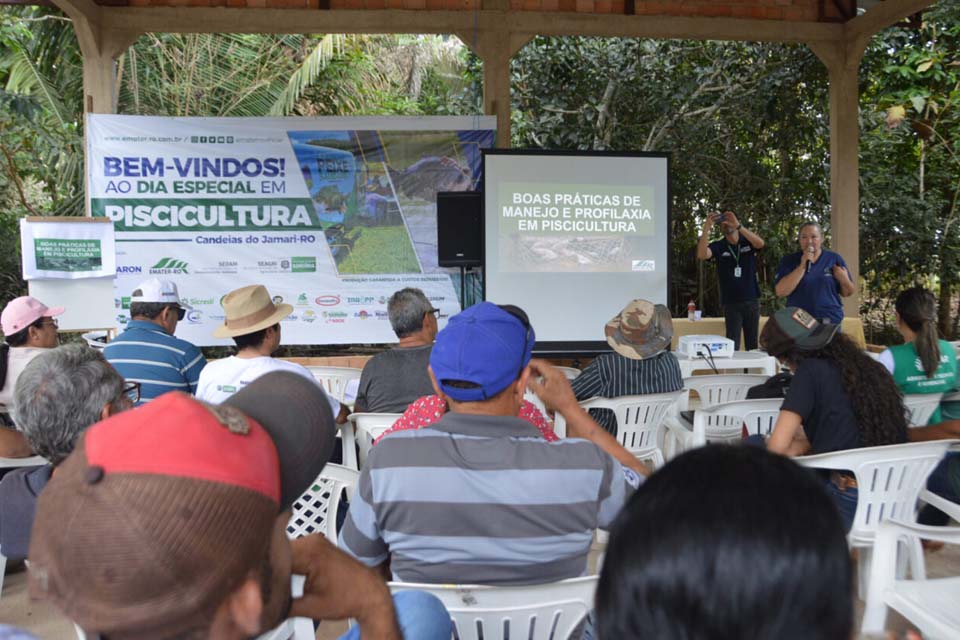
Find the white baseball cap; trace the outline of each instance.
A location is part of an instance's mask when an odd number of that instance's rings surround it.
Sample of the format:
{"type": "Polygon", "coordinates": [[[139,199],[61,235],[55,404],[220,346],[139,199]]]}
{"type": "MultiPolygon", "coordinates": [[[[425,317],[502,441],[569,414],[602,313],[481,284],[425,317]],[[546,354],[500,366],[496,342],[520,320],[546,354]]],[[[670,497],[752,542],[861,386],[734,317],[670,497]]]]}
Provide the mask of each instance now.
{"type": "Polygon", "coordinates": [[[181,300],[179,296],[176,284],[170,281],[153,278],[142,283],[134,290],[131,299],[131,303],[154,303],[175,304],[186,309],[192,309],[192,307],[181,300]]]}

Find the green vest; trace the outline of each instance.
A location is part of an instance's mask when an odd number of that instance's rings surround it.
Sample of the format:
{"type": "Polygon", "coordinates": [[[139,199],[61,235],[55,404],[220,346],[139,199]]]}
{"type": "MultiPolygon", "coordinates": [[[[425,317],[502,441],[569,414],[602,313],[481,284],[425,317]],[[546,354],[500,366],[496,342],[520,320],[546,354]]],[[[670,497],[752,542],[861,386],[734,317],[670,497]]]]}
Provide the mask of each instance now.
{"type": "MultiPolygon", "coordinates": [[[[932,377],[927,378],[913,343],[895,346],[889,348],[894,360],[894,380],[904,394],[948,393],[955,387],[957,380],[957,357],[953,346],[944,340],[938,340],[941,355],[940,364],[932,377]]],[[[932,414],[928,424],[938,424],[942,420],[940,407],[932,414]]]]}

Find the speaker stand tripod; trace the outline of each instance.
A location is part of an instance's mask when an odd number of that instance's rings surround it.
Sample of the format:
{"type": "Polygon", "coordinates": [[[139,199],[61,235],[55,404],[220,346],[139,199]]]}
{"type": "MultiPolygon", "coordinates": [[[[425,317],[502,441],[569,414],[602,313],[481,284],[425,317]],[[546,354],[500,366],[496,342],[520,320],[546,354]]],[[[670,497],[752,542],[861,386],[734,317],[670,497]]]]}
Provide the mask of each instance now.
{"type": "Polygon", "coordinates": [[[465,287],[467,267],[461,264],[459,265],[460,273],[460,296],[461,310],[466,309],[466,291],[465,287]]]}

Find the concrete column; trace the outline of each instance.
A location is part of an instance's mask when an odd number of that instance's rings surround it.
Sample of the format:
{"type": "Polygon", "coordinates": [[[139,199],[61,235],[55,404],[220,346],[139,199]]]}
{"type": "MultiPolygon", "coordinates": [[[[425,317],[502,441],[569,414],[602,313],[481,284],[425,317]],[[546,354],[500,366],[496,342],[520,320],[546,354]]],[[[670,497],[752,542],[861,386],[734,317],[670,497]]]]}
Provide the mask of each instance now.
{"type": "Polygon", "coordinates": [[[844,315],[848,317],[858,317],[860,300],[859,282],[859,169],[858,68],[867,42],[867,38],[857,38],[850,42],[841,41],[834,43],[809,43],[810,47],[827,68],[829,76],[830,166],[831,188],[831,239],[830,248],[844,257],[858,290],[854,295],[843,299],[844,315]]]}
{"type": "Polygon", "coordinates": [[[497,128],[496,147],[501,148],[509,148],[511,143],[510,62],[513,56],[530,41],[531,36],[516,34],[504,31],[461,34],[456,34],[471,50],[483,60],[483,92],[484,114],[497,116],[497,128]]]}

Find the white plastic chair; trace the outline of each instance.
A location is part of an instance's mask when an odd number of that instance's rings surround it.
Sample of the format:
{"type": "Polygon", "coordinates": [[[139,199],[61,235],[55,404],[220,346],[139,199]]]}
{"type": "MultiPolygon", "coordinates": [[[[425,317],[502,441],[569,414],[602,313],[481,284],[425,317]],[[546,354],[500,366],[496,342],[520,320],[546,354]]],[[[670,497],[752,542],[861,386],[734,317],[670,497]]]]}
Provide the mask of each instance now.
{"type": "Polygon", "coordinates": [[[36,455],[34,456],[19,458],[12,458],[0,457],[0,468],[15,468],[37,466],[41,466],[49,464],[47,460],[41,456],[36,455]]]}
{"type": "Polygon", "coordinates": [[[316,533],[324,534],[335,546],[337,543],[336,512],[345,491],[350,499],[357,484],[359,472],[340,465],[327,464],[316,479],[313,486],[294,502],[291,517],[287,525],[287,535],[292,539],[316,533]]]}
{"type": "Polygon", "coordinates": [[[617,439],[623,446],[640,460],[650,460],[655,470],[664,464],[664,458],[661,446],[663,442],[667,419],[675,414],[677,405],[685,391],[681,390],[667,393],[624,396],[616,398],[593,398],[580,403],[584,409],[607,409],[615,412],[617,425],[617,439]]]}
{"type": "Polygon", "coordinates": [[[573,367],[561,366],[557,366],[556,368],[563,372],[567,379],[572,381],[578,377],[582,372],[581,370],[573,367]]]}
{"type": "Polygon", "coordinates": [[[666,447],[667,453],[670,458],[690,449],[705,445],[709,442],[728,442],[741,440],[744,424],[749,435],[769,435],[777,419],[783,398],[765,399],[737,400],[695,410],[692,429],[687,427],[674,417],[667,421],[666,447]]]}
{"type": "MultiPolygon", "coordinates": [[[[744,399],[748,390],[752,387],[762,384],[767,380],[768,376],[757,374],[719,374],[715,375],[703,375],[684,378],[684,389],[697,392],[701,408],[708,408],[723,403],[744,399]]],[[[689,392],[681,403],[681,409],[686,410],[690,409],[689,392]]]]}
{"type": "Polygon", "coordinates": [[[914,575],[911,580],[897,579],[898,549],[904,546],[898,543],[905,538],[910,540],[906,548],[914,548],[920,539],[936,540],[960,546],[960,527],[923,526],[892,519],[880,524],[877,531],[861,633],[866,634],[882,634],[885,628],[888,607],[893,608],[916,627],[925,638],[935,640],[952,640],[960,637],[960,580],[958,576],[930,580],[914,575]]]}
{"type": "MultiPolygon", "coordinates": [[[[537,395],[529,389],[525,391],[524,399],[532,403],[544,416],[548,421],[550,418],[549,413],[544,404],[537,395]]],[[[560,438],[566,438],[566,428],[565,419],[559,413],[555,413],[553,417],[553,429],[555,434],[560,438]]]]}
{"type": "MultiPolygon", "coordinates": [[[[291,519],[287,523],[287,536],[292,539],[317,533],[324,535],[332,544],[337,545],[336,514],[344,491],[350,499],[357,484],[359,473],[355,470],[339,465],[327,464],[318,476],[312,487],[293,503],[291,519]]],[[[297,617],[288,619],[275,629],[260,636],[257,640],[315,640],[315,633],[311,619],[297,617]]],[[[296,597],[303,594],[304,576],[292,575],[292,595],[296,597]]]]}
{"type": "Polygon", "coordinates": [[[504,586],[442,585],[390,582],[389,586],[393,593],[409,590],[426,591],[438,597],[450,613],[455,629],[455,636],[461,640],[505,640],[567,640],[582,622],[592,607],[598,576],[587,576],[547,584],[528,586],[504,586]]]}
{"type": "Polygon", "coordinates": [[[904,405],[907,410],[908,424],[911,427],[921,427],[926,426],[931,416],[941,403],[944,393],[937,393],[935,394],[904,394],[904,405]]]}
{"type": "MultiPolygon", "coordinates": [[[[863,594],[869,575],[872,546],[880,523],[891,518],[914,522],[918,498],[924,490],[928,476],[950,447],[960,442],[960,440],[938,440],[846,450],[795,458],[796,462],[806,467],[833,470],[847,470],[853,472],[858,486],[858,499],[853,524],[847,539],[851,546],[859,549],[859,591],[863,594]]],[[[922,571],[922,551],[918,543],[911,546],[911,567],[914,572],[922,571]]]]}
{"type": "Polygon", "coordinates": [[[328,393],[339,401],[343,402],[347,385],[352,380],[359,379],[363,369],[346,367],[326,366],[308,366],[306,367],[317,381],[326,389],[328,393]]]}
{"type": "Polygon", "coordinates": [[[358,468],[362,469],[366,461],[367,456],[375,440],[392,426],[404,414],[396,413],[353,413],[348,416],[348,420],[354,425],[354,433],[358,450],[358,468]]]}

